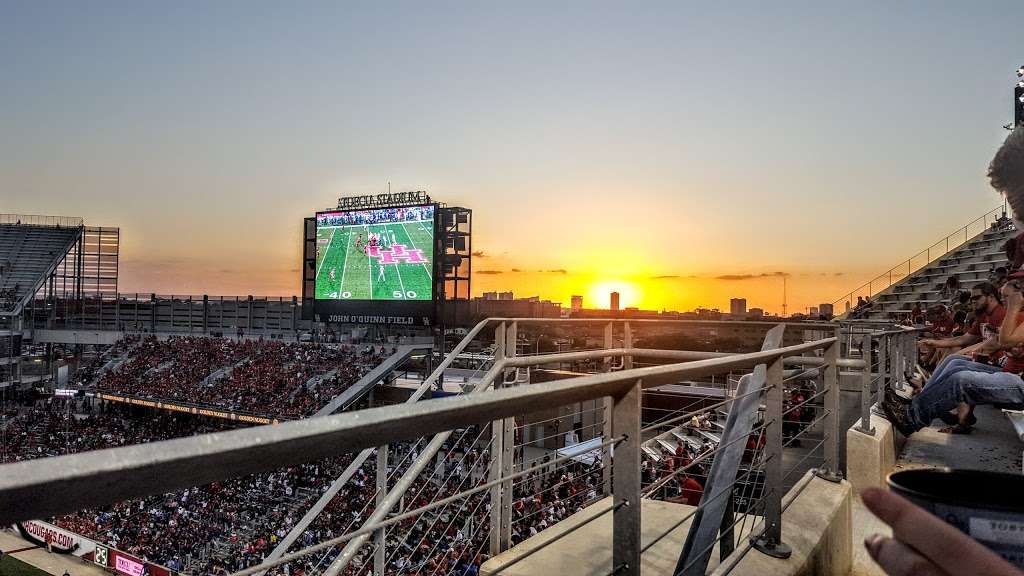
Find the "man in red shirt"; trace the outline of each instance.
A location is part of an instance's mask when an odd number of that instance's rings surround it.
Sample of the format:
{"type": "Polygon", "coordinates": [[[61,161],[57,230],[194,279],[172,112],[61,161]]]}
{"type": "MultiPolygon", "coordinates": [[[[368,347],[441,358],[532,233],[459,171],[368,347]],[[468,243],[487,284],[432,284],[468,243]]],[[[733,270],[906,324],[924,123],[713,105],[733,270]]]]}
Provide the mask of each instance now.
{"type": "Polygon", "coordinates": [[[676,468],[682,468],[684,459],[687,455],[687,452],[681,440],[677,440],[677,445],[675,451],[675,464],[676,468]]]}
{"type": "MultiPolygon", "coordinates": [[[[1002,305],[998,289],[990,283],[984,281],[971,289],[971,302],[975,315],[974,321],[964,335],[955,338],[933,339],[923,339],[920,344],[939,349],[958,350],[963,354],[984,348],[985,341],[995,338],[1005,315],[1005,309],[1002,305]]],[[[989,348],[994,348],[990,343],[989,348]]]]}
{"type": "MultiPolygon", "coordinates": [[[[945,369],[948,362],[966,357],[967,360],[972,360],[976,354],[990,354],[999,351],[998,330],[1005,316],[1005,308],[1002,306],[998,289],[992,284],[985,282],[973,287],[971,291],[971,301],[975,316],[974,322],[970,326],[965,334],[956,337],[937,339],[924,339],[919,342],[919,352],[923,356],[941,360],[928,382],[935,380],[945,369]],[[955,353],[955,358],[951,356],[955,353]]],[[[923,384],[912,380],[912,384],[919,392],[923,384]]]]}
{"type": "Polygon", "coordinates": [[[679,496],[667,499],[667,501],[694,506],[699,506],[703,493],[703,486],[696,480],[685,473],[679,482],[681,493],[679,496]]]}

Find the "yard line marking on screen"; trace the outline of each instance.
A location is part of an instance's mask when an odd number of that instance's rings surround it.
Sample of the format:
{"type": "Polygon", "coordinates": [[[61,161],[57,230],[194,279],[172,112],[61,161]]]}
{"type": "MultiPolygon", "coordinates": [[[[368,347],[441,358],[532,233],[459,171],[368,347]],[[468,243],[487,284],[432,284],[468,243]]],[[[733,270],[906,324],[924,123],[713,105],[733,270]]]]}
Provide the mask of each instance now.
{"type": "MultiPolygon", "coordinates": [[[[374,300],[373,277],[372,259],[367,248],[364,246],[364,252],[366,253],[368,261],[369,290],[369,295],[368,300],[374,300]]],[[[367,246],[368,247],[371,230],[369,225],[365,225],[366,231],[367,246]]]]}
{"type": "MultiPolygon", "coordinates": [[[[402,225],[414,249],[418,249],[412,236],[408,231],[407,226],[406,228],[406,223],[403,222],[402,225]]],[[[426,263],[421,263],[424,269],[427,273],[429,278],[432,286],[433,280],[431,272],[427,267],[426,263]]]]}
{"type": "Polygon", "coordinates": [[[341,282],[338,289],[338,295],[343,294],[343,287],[345,279],[345,274],[347,269],[347,265],[348,251],[351,241],[351,235],[350,231],[346,231],[346,235],[347,239],[344,253],[344,258],[342,267],[343,271],[342,273],[341,282]]]}
{"type": "MultiPolygon", "coordinates": [[[[407,293],[404,287],[404,283],[401,276],[400,269],[400,265],[399,267],[400,262],[396,261],[395,264],[395,269],[399,279],[400,285],[402,292],[402,299],[407,299],[407,293]]],[[[384,232],[386,235],[389,231],[385,223],[384,232]]]]}
{"type": "Polygon", "coordinates": [[[314,287],[319,276],[320,271],[326,260],[331,248],[336,229],[332,229],[330,238],[327,246],[324,251],[323,257],[322,257],[315,276],[314,281],[314,287]]]}

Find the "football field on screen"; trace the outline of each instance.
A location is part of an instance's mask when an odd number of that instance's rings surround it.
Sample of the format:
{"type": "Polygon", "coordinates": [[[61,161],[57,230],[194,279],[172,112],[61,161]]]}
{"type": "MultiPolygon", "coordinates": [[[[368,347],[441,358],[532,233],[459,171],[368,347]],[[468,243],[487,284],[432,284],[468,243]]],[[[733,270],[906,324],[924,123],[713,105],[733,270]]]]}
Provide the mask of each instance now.
{"type": "Polygon", "coordinates": [[[316,299],[357,300],[431,300],[433,234],[432,221],[412,221],[395,223],[328,227],[318,227],[315,293],[316,299]],[[370,253],[366,248],[371,233],[382,238],[377,257],[370,253]]]}

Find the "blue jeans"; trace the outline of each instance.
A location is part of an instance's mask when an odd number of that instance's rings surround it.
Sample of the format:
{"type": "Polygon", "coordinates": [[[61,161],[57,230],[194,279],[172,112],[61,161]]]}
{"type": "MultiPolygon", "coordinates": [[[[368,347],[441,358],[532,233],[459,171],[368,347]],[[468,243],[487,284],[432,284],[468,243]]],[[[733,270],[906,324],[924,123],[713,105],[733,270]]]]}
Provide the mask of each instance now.
{"type": "Polygon", "coordinates": [[[966,356],[954,354],[946,357],[939,364],[926,383],[925,388],[935,385],[942,385],[944,380],[953,374],[965,370],[992,373],[1001,371],[1001,367],[975,362],[966,356]]]}
{"type": "Polygon", "coordinates": [[[962,369],[943,376],[941,380],[929,383],[912,401],[909,412],[917,429],[926,427],[936,418],[955,409],[962,401],[972,405],[995,404],[1024,404],[1024,381],[1016,374],[1000,371],[962,369]]]}

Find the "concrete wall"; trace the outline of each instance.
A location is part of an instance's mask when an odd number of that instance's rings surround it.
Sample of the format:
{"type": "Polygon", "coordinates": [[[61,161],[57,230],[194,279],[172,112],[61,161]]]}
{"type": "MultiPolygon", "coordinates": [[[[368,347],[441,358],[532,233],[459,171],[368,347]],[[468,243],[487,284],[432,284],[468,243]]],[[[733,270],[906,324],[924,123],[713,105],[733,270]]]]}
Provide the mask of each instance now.
{"type": "Polygon", "coordinates": [[[884,486],[886,476],[895,466],[898,452],[897,439],[898,435],[888,420],[872,414],[869,421],[874,431],[873,435],[859,431],[860,419],[855,422],[854,426],[848,429],[846,435],[846,452],[847,464],[846,477],[853,486],[857,494],[866,488],[884,486]]]}
{"type": "Polygon", "coordinates": [[[852,563],[852,486],[847,482],[834,483],[814,477],[809,471],[783,500],[782,541],[793,549],[789,559],[777,559],[753,550],[744,550],[750,547],[749,543],[742,545],[713,572],[712,576],[724,576],[728,574],[735,576],[788,576],[819,575],[846,576],[850,571],[852,563]],[[734,563],[730,559],[742,555],[742,559],[734,563]]]}

